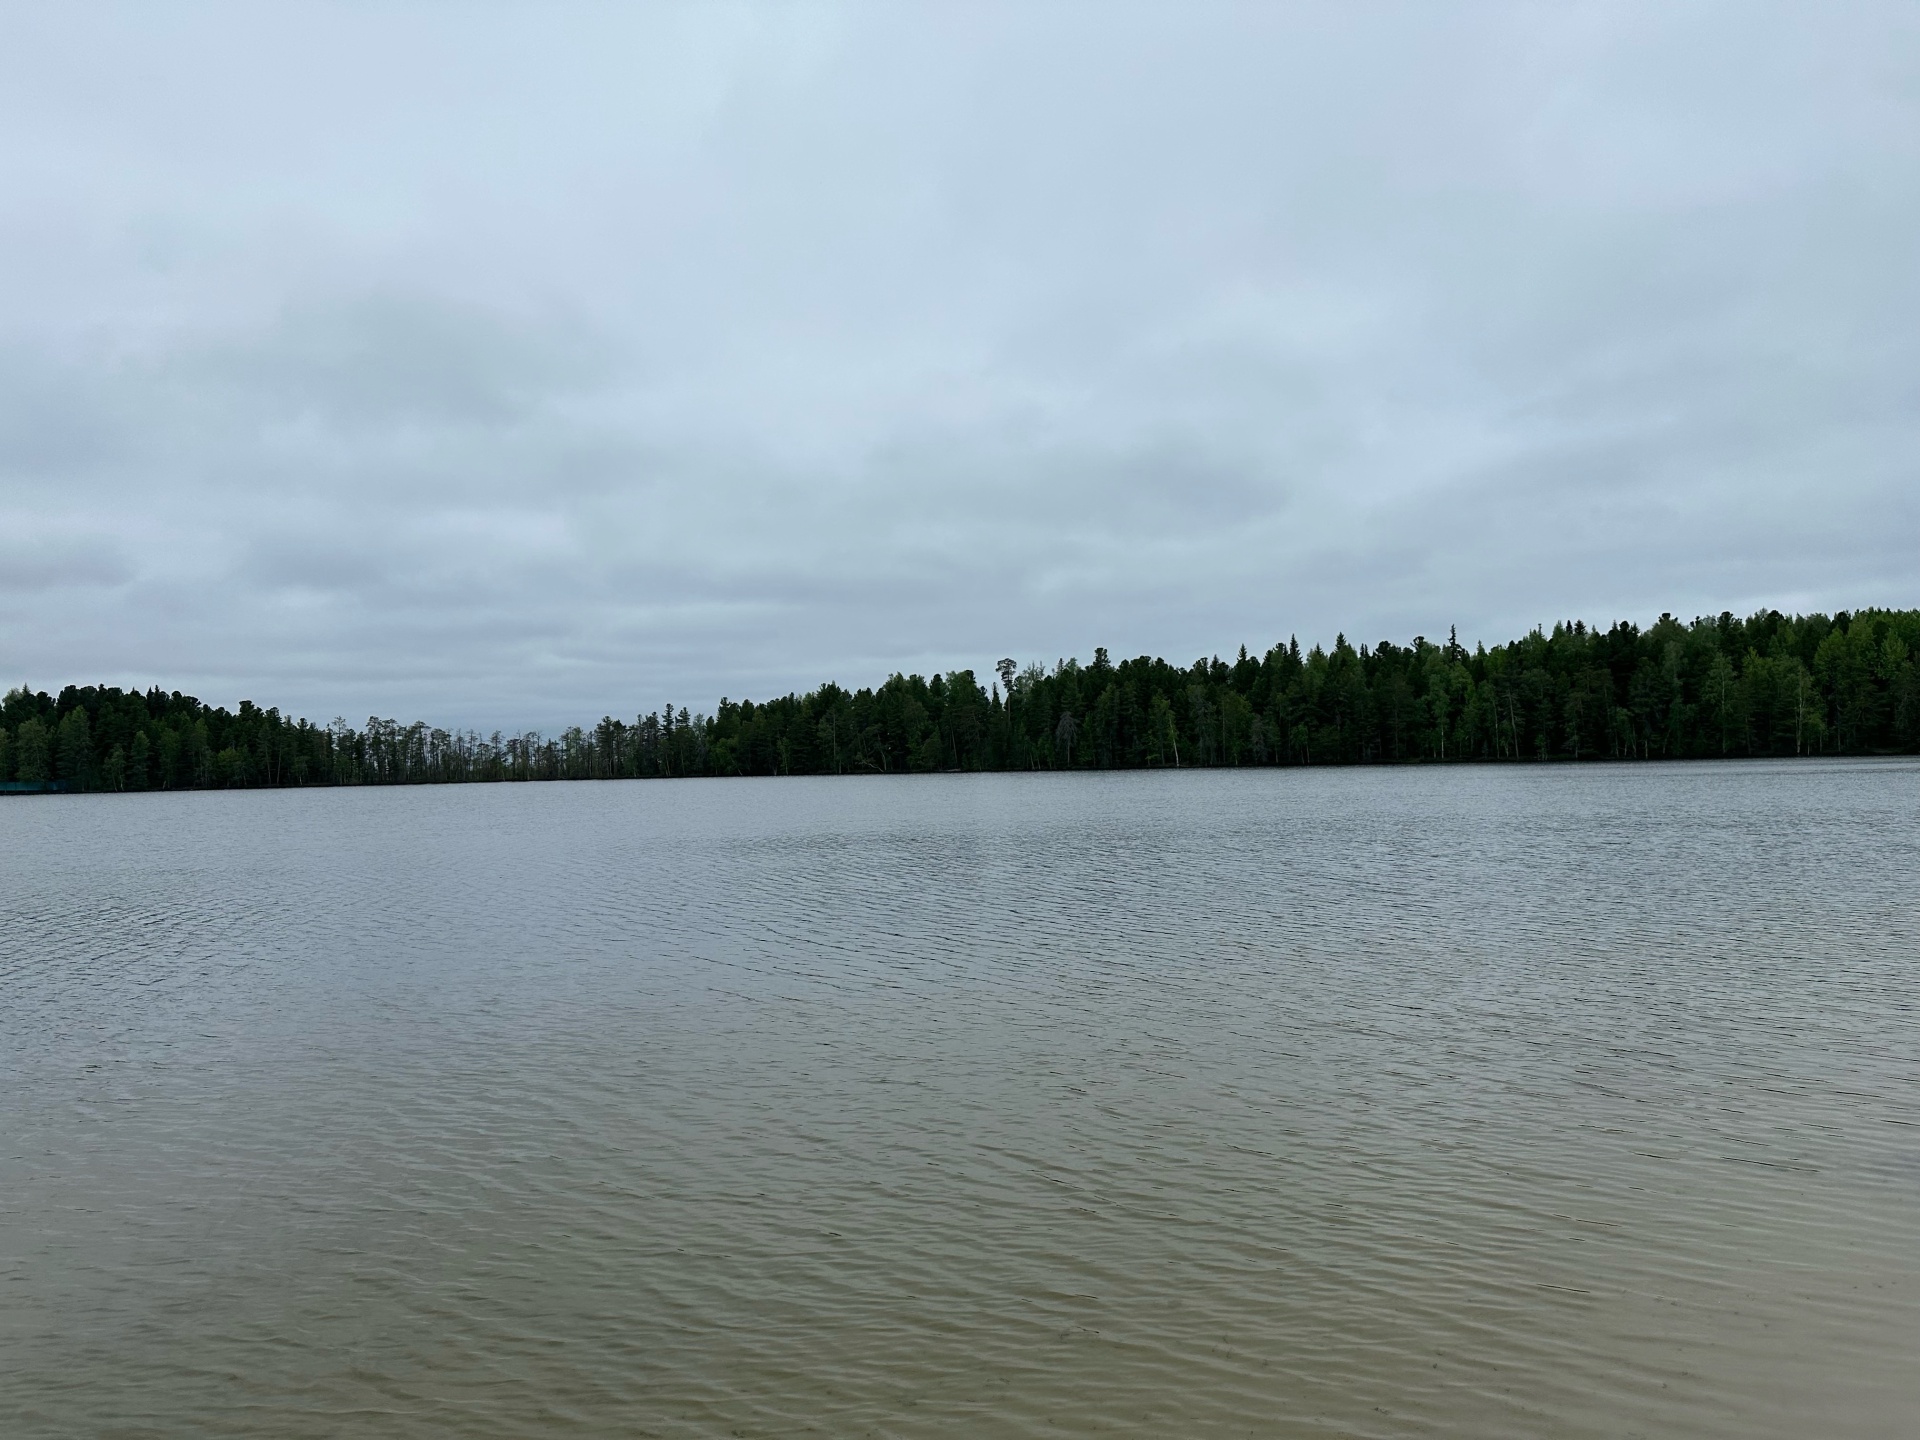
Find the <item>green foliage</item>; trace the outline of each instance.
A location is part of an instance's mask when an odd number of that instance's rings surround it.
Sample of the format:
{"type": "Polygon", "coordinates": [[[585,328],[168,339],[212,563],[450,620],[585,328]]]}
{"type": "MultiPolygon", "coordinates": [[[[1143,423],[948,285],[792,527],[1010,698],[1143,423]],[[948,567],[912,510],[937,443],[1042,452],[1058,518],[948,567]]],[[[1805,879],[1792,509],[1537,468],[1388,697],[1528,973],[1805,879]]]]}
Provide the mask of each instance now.
{"type": "Polygon", "coordinates": [[[43,782],[51,778],[51,748],[47,727],[37,715],[22,722],[14,734],[17,778],[22,782],[35,783],[43,782]]]}
{"type": "Polygon", "coordinates": [[[0,704],[0,779],[62,779],[74,788],[143,789],[754,775],[1463,761],[1640,759],[1895,753],[1920,751],[1920,610],[1789,617],[1776,612],[1592,629],[1577,621],[1471,654],[1455,639],[1354,646],[1344,635],[1303,652],[1297,640],[1227,662],[1210,657],[1180,668],[1158,658],[1063,660],[1050,670],[1000,661],[987,688],[968,670],[933,676],[895,675],[876,688],[850,691],[834,684],[760,703],[723,699],[711,717],[672,707],[547,737],[450,731],[371,717],[361,729],[337,720],[323,727],[244,702],[232,713],[177,693],[69,686],[56,698],[15,689],[0,704]]]}
{"type": "Polygon", "coordinates": [[[87,789],[94,769],[89,714],[85,708],[76,707],[66,712],[60,720],[57,732],[57,777],[74,789],[87,789]]]}

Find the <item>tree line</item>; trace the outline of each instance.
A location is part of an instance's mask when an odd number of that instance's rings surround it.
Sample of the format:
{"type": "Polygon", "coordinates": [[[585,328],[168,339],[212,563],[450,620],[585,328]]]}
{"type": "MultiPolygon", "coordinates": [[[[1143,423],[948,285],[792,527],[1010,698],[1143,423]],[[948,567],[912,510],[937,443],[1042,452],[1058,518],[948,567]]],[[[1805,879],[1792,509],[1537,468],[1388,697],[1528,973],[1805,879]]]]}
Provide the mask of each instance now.
{"type": "Polygon", "coordinates": [[[1210,656],[1182,668],[1157,658],[1064,660],[1049,668],[1002,659],[984,684],[969,669],[928,677],[896,674],[879,686],[850,691],[834,683],[760,703],[722,699],[711,715],[672,707],[550,735],[449,730],[382,719],[319,725],[244,701],[232,712],[176,692],[68,685],[57,697],[19,687],[0,701],[0,780],[11,787],[122,790],[748,775],[1197,767],[1459,761],[1560,761],[1908,753],[1920,750],[1920,610],[1789,616],[1770,610],[1741,620],[1728,613],[1684,623],[1667,614],[1651,626],[1560,624],[1493,648],[1427,641],[1301,648],[1297,640],[1227,662],[1210,656]]]}

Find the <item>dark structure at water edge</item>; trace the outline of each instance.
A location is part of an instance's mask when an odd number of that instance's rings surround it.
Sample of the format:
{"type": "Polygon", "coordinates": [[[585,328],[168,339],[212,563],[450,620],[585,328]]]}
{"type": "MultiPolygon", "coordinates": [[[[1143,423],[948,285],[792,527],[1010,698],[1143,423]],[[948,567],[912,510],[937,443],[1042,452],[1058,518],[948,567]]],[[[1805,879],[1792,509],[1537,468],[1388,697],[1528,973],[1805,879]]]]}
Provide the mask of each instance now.
{"type": "Polygon", "coordinates": [[[1063,661],[1050,670],[1003,659],[985,685],[968,669],[941,676],[896,675],[877,688],[849,691],[836,684],[762,703],[722,700],[712,715],[672,707],[552,736],[452,731],[370,717],[363,729],[338,720],[324,727],[243,701],[236,714],[177,693],[69,686],[56,697],[17,688],[0,703],[0,781],[6,790],[108,790],[961,770],[1098,769],[1460,761],[1589,760],[1904,753],[1920,750],[1920,610],[1867,610],[1833,615],[1721,617],[1596,629],[1575,621],[1490,649],[1426,641],[1301,649],[1297,640],[1228,662],[1212,657],[1182,668],[1158,659],[1063,661]]]}

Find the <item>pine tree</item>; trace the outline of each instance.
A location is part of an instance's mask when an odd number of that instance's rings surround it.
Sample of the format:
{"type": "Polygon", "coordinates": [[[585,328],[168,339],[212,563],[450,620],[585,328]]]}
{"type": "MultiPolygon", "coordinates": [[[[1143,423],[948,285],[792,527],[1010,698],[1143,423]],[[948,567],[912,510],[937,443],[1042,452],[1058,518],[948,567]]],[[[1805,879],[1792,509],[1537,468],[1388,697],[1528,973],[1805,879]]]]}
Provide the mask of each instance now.
{"type": "Polygon", "coordinates": [[[75,707],[60,721],[57,733],[57,775],[73,789],[87,789],[92,779],[92,744],[87,710],[75,707]]]}
{"type": "Polygon", "coordinates": [[[44,783],[51,776],[49,735],[43,722],[36,715],[21,723],[15,734],[16,768],[18,779],[25,783],[44,783]]]}

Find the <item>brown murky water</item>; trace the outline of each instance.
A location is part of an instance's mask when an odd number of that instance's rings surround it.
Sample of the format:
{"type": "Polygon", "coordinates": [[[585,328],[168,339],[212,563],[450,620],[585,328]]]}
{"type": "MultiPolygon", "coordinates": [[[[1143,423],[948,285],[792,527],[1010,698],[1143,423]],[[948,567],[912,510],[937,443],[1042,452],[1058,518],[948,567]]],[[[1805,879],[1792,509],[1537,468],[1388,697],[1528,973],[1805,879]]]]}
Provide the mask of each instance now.
{"type": "Polygon", "coordinates": [[[0,1433],[10,1436],[1076,1435],[1913,1436],[1920,1425],[1920,765],[1896,763],[646,783],[0,800],[0,1433]]]}

